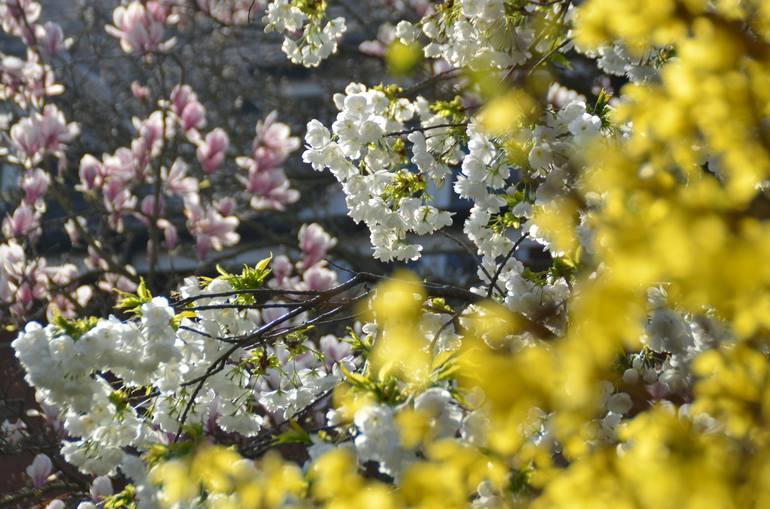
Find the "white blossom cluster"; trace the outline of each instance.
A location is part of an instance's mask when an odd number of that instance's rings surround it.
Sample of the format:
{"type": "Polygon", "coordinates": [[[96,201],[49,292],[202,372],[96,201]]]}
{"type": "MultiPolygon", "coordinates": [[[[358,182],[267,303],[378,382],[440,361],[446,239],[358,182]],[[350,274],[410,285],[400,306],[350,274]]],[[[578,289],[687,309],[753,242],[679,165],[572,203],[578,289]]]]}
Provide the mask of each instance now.
{"type": "Polygon", "coordinates": [[[346,31],[345,18],[339,17],[326,21],[323,11],[319,12],[317,7],[311,2],[303,2],[295,0],[275,0],[268,4],[263,20],[266,32],[278,32],[284,34],[282,50],[293,63],[302,65],[306,67],[317,67],[322,61],[337,51],[338,41],[346,31]]]}
{"type": "Polygon", "coordinates": [[[473,69],[506,69],[525,63],[531,56],[530,48],[535,38],[535,30],[525,23],[519,24],[512,29],[507,18],[504,0],[464,0],[425,17],[416,24],[403,20],[396,27],[396,37],[404,44],[414,44],[424,35],[429,41],[423,48],[424,55],[428,58],[443,58],[452,66],[457,68],[466,67],[473,69]]]}
{"type": "MultiPolygon", "coordinates": [[[[232,284],[223,276],[210,281],[204,288],[198,278],[186,278],[178,293],[182,299],[194,299],[194,310],[179,315],[166,298],[156,296],[140,305],[137,319],[123,321],[113,316],[90,323],[85,331],[58,322],[44,326],[31,321],[11,344],[26,373],[26,381],[35,388],[40,403],[57,409],[57,418],[63,422],[62,453],[67,460],[85,472],[101,475],[112,474],[123,461],[128,448],[146,452],[153,444],[166,443],[181,431],[181,423],[201,426],[206,433],[234,433],[246,438],[258,434],[265,424],[282,424],[335,386],[341,380],[340,362],[352,371],[357,368],[349,345],[332,336],[323,336],[317,344],[305,338],[295,345],[276,340],[264,345],[233,344],[289,311],[287,302],[270,299],[262,309],[239,309],[232,284]],[[197,380],[205,380],[196,392],[197,380]],[[219,371],[209,369],[222,363],[219,371]]],[[[270,282],[273,289],[324,291],[336,284],[336,274],[325,267],[324,254],[337,242],[317,224],[303,226],[299,238],[303,259],[296,264],[299,276],[292,276],[293,267],[285,256],[277,259],[277,277],[270,282]]],[[[305,322],[306,313],[286,322],[286,327],[305,322]]],[[[4,433],[24,433],[9,423],[4,425],[4,433]]]]}
{"type": "MultiPolygon", "coordinates": [[[[452,183],[454,194],[472,203],[463,231],[481,257],[479,276],[484,284],[489,284],[500,260],[514,247],[516,239],[524,232],[547,248],[551,246],[531,220],[534,207],[541,206],[567,193],[572,185],[573,155],[602,133],[602,118],[590,111],[583,97],[560,89],[552,91],[553,104],[536,124],[517,133],[516,143],[527,150],[528,160],[524,167],[512,164],[506,146],[512,140],[486,133],[474,117],[462,127],[466,137],[467,154],[453,129],[451,121],[435,113],[430,102],[420,96],[413,101],[353,83],[333,98],[340,111],[330,130],[315,119],[308,124],[304,160],[318,170],[329,169],[342,185],[351,218],[368,226],[375,257],[383,260],[419,258],[422,245],[411,241],[411,236],[428,234],[451,224],[451,213],[433,205],[425,191],[427,181],[439,188],[452,183]],[[525,193],[521,192],[520,175],[527,174],[530,183],[525,193]],[[511,219],[520,225],[514,228],[511,219]]],[[[531,281],[523,275],[524,266],[512,256],[498,273],[494,295],[502,299],[511,310],[534,315],[545,306],[557,307],[570,293],[563,278],[546,284],[531,281]]],[[[564,316],[557,312],[552,325],[562,324],[564,316]]]]}
{"type": "Polygon", "coordinates": [[[592,56],[596,57],[597,64],[601,70],[610,75],[621,76],[625,76],[631,81],[637,83],[654,79],[658,76],[658,72],[654,64],[654,57],[658,50],[648,50],[645,55],[640,56],[632,54],[623,44],[617,43],[612,45],[600,47],[592,56]]]}
{"type": "Polygon", "coordinates": [[[456,162],[459,152],[459,148],[442,118],[430,111],[428,101],[418,97],[415,101],[389,98],[382,90],[370,89],[361,84],[350,84],[343,94],[335,94],[334,101],[339,111],[330,131],[315,119],[309,123],[305,140],[308,145],[302,159],[319,171],[328,168],[341,184],[345,193],[350,217],[357,222],[364,222],[369,228],[375,257],[384,261],[418,259],[421,247],[408,241],[407,235],[411,233],[422,235],[431,233],[451,224],[451,214],[436,208],[425,191],[429,181],[442,185],[449,172],[446,162],[456,162]],[[404,155],[397,152],[398,137],[391,134],[405,131],[407,122],[419,118],[420,125],[431,133],[429,141],[420,131],[411,132],[408,137],[413,144],[411,161],[416,167],[416,172],[411,170],[404,155]]]}
{"type": "Polygon", "coordinates": [[[669,306],[667,292],[661,287],[648,289],[648,303],[650,311],[645,334],[641,340],[648,350],[631,356],[631,366],[623,372],[623,378],[626,383],[644,383],[653,397],[661,399],[669,395],[685,392],[691,389],[695,380],[691,367],[694,360],[701,353],[718,347],[729,339],[730,335],[723,323],[707,313],[696,315],[681,312],[669,306]]]}
{"type": "Polygon", "coordinates": [[[406,407],[424,413],[428,416],[432,439],[454,438],[463,426],[464,413],[458,403],[445,388],[433,387],[416,396],[413,401],[394,407],[385,404],[367,406],[357,412],[354,418],[354,423],[357,431],[354,441],[355,450],[361,464],[371,461],[377,463],[379,472],[398,480],[401,472],[412,462],[417,460],[418,449],[402,446],[399,427],[395,420],[395,415],[406,407]]]}

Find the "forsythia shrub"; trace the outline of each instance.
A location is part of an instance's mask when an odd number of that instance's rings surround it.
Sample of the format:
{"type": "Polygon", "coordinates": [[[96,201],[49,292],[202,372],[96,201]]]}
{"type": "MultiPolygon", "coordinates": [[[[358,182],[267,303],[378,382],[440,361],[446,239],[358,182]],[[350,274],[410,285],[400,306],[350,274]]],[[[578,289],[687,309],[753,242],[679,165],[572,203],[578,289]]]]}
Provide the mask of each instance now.
{"type": "MultiPolygon", "coordinates": [[[[113,507],[544,508],[685,509],[770,507],[770,220],[770,6],[769,2],[680,0],[626,1],[445,0],[411,7],[421,14],[392,26],[391,41],[423,52],[396,70],[440,63],[432,78],[451,83],[449,96],[422,97],[419,86],[351,84],[332,98],[339,113],[330,127],[315,119],[308,122],[303,160],[339,180],[351,219],[368,227],[374,258],[385,261],[419,260],[425,239],[460,221],[437,197],[445,189],[470,204],[462,228],[477,258],[478,282],[466,287],[426,280],[400,270],[386,276],[355,272],[342,284],[331,270],[326,285],[304,286],[289,277],[284,264],[268,259],[237,274],[187,278],[173,299],[154,296],[143,286],[120,300],[134,317],[28,323],[12,345],[41,401],[58,409],[64,458],[86,475],[107,476],[126,488],[106,498],[70,496],[69,501],[113,507]],[[559,75],[587,62],[623,85],[615,97],[599,86],[591,100],[558,84],[559,75]],[[524,241],[541,245],[551,257],[545,271],[526,266],[515,256],[524,241]],[[354,312],[346,333],[313,334],[344,309],[354,312]]],[[[283,0],[268,3],[265,28],[288,34],[282,47],[292,61],[313,67],[334,52],[346,22],[326,17],[333,1],[283,0]]],[[[316,224],[300,232],[300,274],[319,263],[336,242],[316,224]]],[[[142,52],[123,24],[155,2],[129,2],[109,29],[126,51],[142,52]]],[[[61,122],[62,142],[76,132],[61,122]]],[[[169,41],[149,40],[157,52],[169,41]]]]}

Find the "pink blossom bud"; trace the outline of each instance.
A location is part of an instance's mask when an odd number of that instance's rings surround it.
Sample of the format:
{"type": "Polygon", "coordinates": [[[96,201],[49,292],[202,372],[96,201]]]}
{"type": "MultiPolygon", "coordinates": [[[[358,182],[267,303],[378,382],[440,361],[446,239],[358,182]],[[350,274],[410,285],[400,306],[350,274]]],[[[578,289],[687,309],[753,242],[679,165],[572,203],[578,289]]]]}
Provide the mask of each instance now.
{"type": "Polygon", "coordinates": [[[170,250],[175,248],[179,243],[179,237],[177,228],[173,224],[165,220],[159,221],[159,222],[164,234],[164,243],[166,248],[170,250]]]}
{"type": "Polygon", "coordinates": [[[202,104],[194,100],[185,106],[180,116],[182,129],[185,131],[189,131],[193,129],[202,129],[206,124],[205,120],[206,111],[202,104]]]}
{"type": "Polygon", "coordinates": [[[288,257],[284,255],[276,256],[272,263],[272,272],[274,279],[278,286],[282,286],[284,282],[291,274],[293,270],[292,264],[288,257]]]}
{"type": "Polygon", "coordinates": [[[303,225],[300,229],[298,236],[299,246],[303,253],[303,260],[299,263],[299,268],[308,269],[324,258],[329,250],[336,245],[337,240],[329,234],[318,223],[314,223],[309,225],[303,225]]]}
{"type": "Polygon", "coordinates": [[[303,273],[303,283],[307,290],[322,292],[328,290],[333,287],[337,280],[337,276],[335,272],[328,269],[323,266],[325,264],[317,264],[314,265],[303,273]]]}
{"type": "Polygon", "coordinates": [[[108,181],[107,185],[103,188],[104,197],[106,201],[113,202],[117,200],[119,195],[125,190],[125,184],[123,180],[117,178],[113,178],[108,181]]]}
{"type": "Polygon", "coordinates": [[[24,202],[29,205],[33,205],[43,198],[47,191],[50,182],[50,178],[42,169],[36,169],[24,175],[21,186],[25,193],[24,202]]]}
{"type": "Polygon", "coordinates": [[[176,85],[172,90],[170,97],[172,109],[176,115],[180,116],[190,101],[196,102],[195,94],[191,91],[193,90],[187,85],[176,85]]]}
{"type": "Polygon", "coordinates": [[[21,204],[14,212],[12,216],[6,218],[3,223],[3,233],[8,237],[36,236],[39,232],[39,223],[40,217],[30,205],[21,204]]]}
{"type": "Polygon", "coordinates": [[[31,465],[27,467],[26,472],[32,480],[33,485],[37,488],[41,487],[46,483],[49,476],[51,475],[53,468],[52,462],[48,456],[44,454],[38,454],[34,459],[31,465]]]}
{"type": "Polygon", "coordinates": [[[339,341],[334,335],[325,335],[320,340],[320,349],[324,356],[327,362],[327,367],[331,368],[331,364],[338,362],[344,358],[351,354],[352,348],[351,344],[343,341],[339,341]]]}
{"type": "Polygon", "coordinates": [[[222,129],[218,128],[207,134],[203,143],[199,146],[196,154],[198,159],[202,166],[205,173],[210,174],[220,167],[224,161],[229,144],[229,140],[227,135],[222,129]]]}
{"type": "Polygon", "coordinates": [[[59,24],[52,22],[47,22],[43,25],[35,25],[35,34],[38,44],[47,55],[54,55],[67,48],[71,40],[65,40],[63,32],[59,24]]]}
{"type": "Polygon", "coordinates": [[[101,185],[101,177],[104,171],[101,162],[91,155],[86,153],[80,161],[79,174],[82,189],[87,191],[92,189],[101,185]]]}
{"type": "Polygon", "coordinates": [[[92,499],[98,502],[107,497],[111,496],[113,493],[113,487],[110,479],[105,476],[97,476],[92,483],[89,492],[92,499]]]}

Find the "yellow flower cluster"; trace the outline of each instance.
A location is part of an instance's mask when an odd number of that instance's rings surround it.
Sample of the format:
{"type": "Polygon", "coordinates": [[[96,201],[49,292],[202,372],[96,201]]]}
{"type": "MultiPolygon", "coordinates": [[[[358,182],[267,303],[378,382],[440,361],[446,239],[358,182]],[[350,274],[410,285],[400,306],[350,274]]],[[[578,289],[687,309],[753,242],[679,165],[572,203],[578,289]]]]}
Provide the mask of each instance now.
{"type": "Polygon", "coordinates": [[[165,505],[186,507],[203,494],[211,509],[267,509],[281,507],[301,496],[307,487],[299,469],[295,465],[283,461],[277,453],[267,454],[258,464],[242,458],[233,449],[203,444],[187,455],[161,462],[150,471],[150,479],[161,486],[161,500],[165,505]]]}

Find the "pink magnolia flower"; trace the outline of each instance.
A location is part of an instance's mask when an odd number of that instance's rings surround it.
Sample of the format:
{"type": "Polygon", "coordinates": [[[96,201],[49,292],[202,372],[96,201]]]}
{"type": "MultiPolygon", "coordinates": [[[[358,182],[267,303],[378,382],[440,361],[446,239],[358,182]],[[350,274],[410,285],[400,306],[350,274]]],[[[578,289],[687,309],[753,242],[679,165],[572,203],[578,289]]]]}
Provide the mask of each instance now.
{"type": "MultiPolygon", "coordinates": [[[[270,307],[262,310],[262,318],[264,323],[268,323],[277,319],[284,315],[290,311],[290,309],[286,307],[270,307]]],[[[279,304],[279,302],[270,302],[273,304],[279,304]]]]}
{"type": "Polygon", "coordinates": [[[23,176],[21,186],[25,193],[24,202],[29,205],[35,206],[39,202],[41,202],[47,191],[50,183],[50,178],[47,173],[40,169],[34,169],[23,176]]]}
{"type": "Polygon", "coordinates": [[[116,178],[110,178],[103,190],[103,195],[105,202],[109,209],[114,210],[117,208],[111,205],[111,204],[117,201],[119,196],[126,190],[126,183],[122,179],[116,178]]]}
{"type": "Polygon", "coordinates": [[[24,64],[23,71],[24,86],[26,90],[21,91],[29,97],[31,102],[35,104],[39,104],[39,99],[48,96],[61,95],[65,89],[62,85],[55,82],[55,74],[49,66],[38,61],[32,53],[29,60],[24,64]]]}
{"type": "Polygon", "coordinates": [[[22,316],[30,310],[35,300],[35,295],[34,286],[24,281],[16,290],[12,298],[11,312],[15,315],[22,316]]]}
{"type": "Polygon", "coordinates": [[[335,271],[330,270],[322,263],[318,263],[303,272],[303,282],[302,287],[307,290],[320,292],[328,290],[336,284],[337,280],[337,275],[335,271]]]}
{"type": "Polygon", "coordinates": [[[0,4],[0,19],[2,23],[3,30],[11,34],[21,36],[29,46],[32,40],[31,34],[28,27],[32,26],[39,18],[41,11],[41,6],[36,0],[6,0],[0,4]]]}
{"type": "MultiPolygon", "coordinates": [[[[116,289],[125,292],[134,292],[138,286],[133,281],[125,276],[112,273],[105,273],[97,284],[98,288],[104,292],[113,293],[116,289]]],[[[135,273],[132,266],[128,266],[127,268],[130,272],[135,273]]]]}
{"type": "Polygon", "coordinates": [[[42,269],[50,280],[57,285],[62,286],[69,284],[78,276],[78,268],[73,264],[69,263],[67,264],[52,266],[48,266],[42,269]]]}
{"type": "Polygon", "coordinates": [[[80,183],[77,189],[84,191],[88,191],[102,185],[102,179],[105,172],[101,162],[93,156],[89,154],[85,154],[81,159],[79,167],[79,171],[80,183]]]}
{"type": "Polygon", "coordinates": [[[3,222],[2,230],[5,236],[15,238],[29,237],[33,240],[39,236],[40,232],[40,213],[31,206],[26,204],[22,204],[14,211],[13,215],[7,217],[3,222]]]}
{"type": "Polygon", "coordinates": [[[47,22],[43,25],[35,25],[35,36],[39,46],[47,55],[54,55],[68,48],[72,44],[72,39],[65,39],[61,26],[57,23],[53,22],[47,22]]]}
{"type": "Polygon", "coordinates": [[[20,151],[30,161],[34,164],[40,161],[44,153],[51,153],[61,156],[64,144],[72,141],[79,132],[79,127],[74,123],[67,124],[63,114],[54,105],[50,104],[44,107],[43,114],[35,113],[20,121],[11,128],[11,137],[20,151]]]}
{"type": "Polygon", "coordinates": [[[344,341],[340,341],[333,335],[327,335],[320,338],[320,349],[323,354],[328,369],[331,369],[332,365],[340,361],[352,353],[352,345],[344,341]]]}
{"type": "Polygon", "coordinates": [[[257,210],[283,210],[287,204],[295,203],[299,198],[299,192],[291,188],[282,169],[276,168],[262,170],[255,160],[247,158],[239,158],[235,161],[241,166],[248,169],[248,179],[238,175],[239,180],[244,184],[246,191],[252,195],[250,202],[251,207],[257,210]]]}
{"type": "Polygon", "coordinates": [[[59,293],[50,298],[46,311],[46,316],[49,322],[54,320],[56,316],[62,316],[66,318],[73,318],[77,317],[78,310],[70,297],[74,297],[75,301],[81,306],[85,307],[93,296],[93,288],[89,285],[82,285],[75,290],[74,295],[66,295],[59,293]]]}
{"type": "Polygon", "coordinates": [[[206,126],[206,111],[204,107],[201,103],[196,101],[197,102],[190,102],[183,111],[180,118],[182,127],[184,131],[189,133],[191,131],[201,129],[206,126]]]}
{"type": "Polygon", "coordinates": [[[276,121],[277,116],[277,112],[272,111],[263,122],[258,122],[256,128],[256,135],[252,147],[253,157],[262,168],[272,168],[284,162],[291,153],[299,148],[300,144],[299,138],[291,136],[291,131],[288,125],[276,121]]]}
{"type": "Polygon", "coordinates": [[[26,256],[23,247],[14,240],[10,240],[4,244],[0,244],[0,273],[19,274],[26,262],[26,256]]]}
{"type": "Polygon", "coordinates": [[[307,270],[324,258],[330,249],[336,245],[337,240],[324,230],[323,227],[316,223],[309,224],[311,225],[304,224],[300,229],[298,236],[299,246],[303,254],[303,259],[298,264],[298,268],[307,270]]]}
{"type": "Polygon", "coordinates": [[[213,208],[203,209],[197,201],[191,200],[186,200],[185,207],[185,213],[188,219],[188,229],[195,238],[197,252],[199,259],[205,259],[212,248],[217,251],[238,243],[241,237],[235,231],[239,223],[238,217],[232,216],[224,217],[213,208]]]}
{"type": "MultiPolygon", "coordinates": [[[[113,155],[103,155],[103,164],[100,166],[103,179],[108,182],[119,181],[123,183],[129,182],[137,177],[141,176],[141,172],[137,169],[136,161],[131,150],[124,147],[119,147],[113,155]]],[[[94,163],[89,160],[90,165],[94,163]]]]}
{"type": "Polygon", "coordinates": [[[197,194],[199,189],[199,184],[197,179],[193,177],[187,176],[188,165],[180,158],[177,158],[166,175],[164,167],[164,175],[162,175],[164,184],[164,191],[169,194],[175,194],[183,197],[188,194],[193,193],[197,194]]]}
{"type": "Polygon", "coordinates": [[[205,117],[206,111],[202,104],[198,101],[197,96],[188,85],[177,85],[172,91],[170,99],[171,99],[172,111],[176,114],[179,119],[182,129],[186,132],[204,128],[206,121],[205,117]]]}
{"type": "Polygon", "coordinates": [[[284,285],[290,276],[293,270],[292,264],[288,257],[284,255],[279,255],[273,259],[272,265],[272,272],[273,278],[270,283],[272,283],[271,286],[278,287],[285,287],[284,285]]]}
{"type": "Polygon", "coordinates": [[[175,43],[174,37],[164,42],[164,23],[167,12],[161,8],[158,2],[147,2],[146,6],[141,1],[134,0],[127,6],[118,6],[113,12],[113,19],[114,25],[105,26],[107,32],[120,40],[121,47],[125,52],[140,55],[161,51],[168,51],[175,43]]]}
{"type": "Polygon", "coordinates": [[[24,70],[26,62],[15,56],[3,56],[0,60],[0,71],[5,95],[10,96],[15,96],[26,86],[26,80],[24,70]]]}
{"type": "Polygon", "coordinates": [[[28,53],[28,61],[12,56],[3,56],[0,60],[0,85],[2,89],[3,95],[16,101],[21,107],[26,108],[30,102],[38,107],[40,98],[61,94],[64,90],[63,86],[55,82],[54,74],[49,66],[41,62],[34,53],[28,53]]]}
{"type": "Polygon", "coordinates": [[[43,299],[47,297],[49,287],[51,283],[46,272],[46,263],[44,258],[39,258],[32,261],[28,260],[20,264],[16,264],[10,267],[6,267],[6,276],[10,281],[9,290],[13,291],[8,301],[13,303],[11,312],[20,316],[29,309],[35,301],[43,299]]]}
{"type": "Polygon", "coordinates": [[[87,225],[86,219],[82,216],[78,216],[70,219],[64,224],[65,231],[69,237],[70,241],[73,245],[79,244],[81,239],[80,234],[80,230],[77,225],[78,224],[84,229],[86,229],[87,225]]]}
{"type": "Polygon", "coordinates": [[[198,159],[202,166],[205,173],[210,174],[220,167],[224,161],[227,150],[229,146],[229,139],[226,133],[221,128],[217,128],[206,135],[205,139],[202,144],[198,147],[196,154],[198,159]]]}
{"type": "Polygon", "coordinates": [[[172,90],[170,97],[172,109],[177,116],[181,116],[184,109],[191,101],[197,101],[197,97],[190,87],[187,85],[177,84],[172,90]]]}
{"type": "Polygon", "coordinates": [[[71,298],[74,297],[76,302],[81,306],[85,307],[94,295],[94,289],[89,285],[82,285],[77,288],[73,295],[66,295],[59,293],[53,296],[48,303],[46,310],[46,317],[50,323],[57,316],[62,316],[65,318],[77,318],[78,310],[71,298]]]}
{"type": "Polygon", "coordinates": [[[32,480],[33,485],[37,488],[42,487],[47,481],[53,470],[53,466],[49,457],[44,454],[38,454],[34,459],[31,465],[27,467],[26,472],[32,480]]]}
{"type": "Polygon", "coordinates": [[[123,214],[134,210],[137,203],[137,197],[126,187],[126,183],[118,179],[110,179],[103,190],[103,201],[106,209],[111,212],[109,220],[111,226],[119,232],[122,232],[123,226],[122,218],[123,214]]]}
{"type": "Polygon", "coordinates": [[[215,208],[224,216],[228,216],[233,215],[237,204],[233,198],[229,197],[225,197],[220,199],[214,203],[215,208]]]}
{"type": "Polygon", "coordinates": [[[159,229],[160,227],[163,232],[164,236],[164,244],[167,249],[173,249],[177,246],[179,242],[179,238],[178,231],[174,224],[169,221],[165,219],[160,219],[158,222],[159,229]]]}
{"type": "MultiPolygon", "coordinates": [[[[144,216],[140,216],[140,220],[146,223],[145,224],[149,225],[151,220],[149,218],[153,218],[155,211],[155,199],[154,195],[148,195],[143,198],[141,203],[140,208],[144,216]]],[[[161,195],[158,200],[159,204],[159,217],[164,215],[165,207],[165,201],[161,195]]]]}
{"type": "Polygon", "coordinates": [[[368,40],[359,44],[358,48],[361,53],[369,56],[378,57],[384,57],[388,46],[395,40],[396,36],[395,27],[389,23],[385,23],[378,28],[377,38],[374,40],[368,40]]]}
{"type": "Polygon", "coordinates": [[[172,126],[168,125],[164,120],[164,113],[160,111],[155,111],[146,119],[141,121],[137,119],[132,120],[138,132],[139,136],[132,141],[131,147],[131,151],[135,159],[136,165],[137,176],[141,176],[150,159],[158,156],[163,146],[163,140],[165,135],[171,136],[172,126]],[[167,129],[164,134],[164,124],[167,129]]]}

